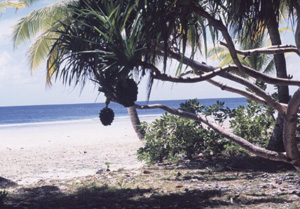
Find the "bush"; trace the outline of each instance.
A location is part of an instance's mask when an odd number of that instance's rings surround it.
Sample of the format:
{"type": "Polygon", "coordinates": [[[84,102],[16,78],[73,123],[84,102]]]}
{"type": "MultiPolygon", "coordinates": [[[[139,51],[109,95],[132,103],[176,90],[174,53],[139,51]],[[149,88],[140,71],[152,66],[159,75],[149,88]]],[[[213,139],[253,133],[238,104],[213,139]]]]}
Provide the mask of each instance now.
{"type": "Polygon", "coordinates": [[[247,140],[248,141],[261,147],[266,147],[267,144],[272,134],[272,132],[276,122],[273,116],[274,110],[267,108],[262,105],[249,100],[247,100],[247,107],[243,106],[240,106],[232,111],[230,123],[230,127],[233,129],[233,133],[247,140]]]}
{"type": "MultiPolygon", "coordinates": [[[[233,131],[233,133],[247,140],[248,141],[261,147],[266,147],[267,144],[271,136],[276,122],[273,116],[274,112],[275,111],[262,105],[249,100],[247,100],[247,106],[240,106],[232,110],[230,114],[230,127],[233,131]]],[[[243,155],[248,154],[248,152],[239,146],[232,142],[225,145],[225,150],[224,154],[232,156],[243,155]]]]}
{"type": "MultiPolygon", "coordinates": [[[[205,156],[211,156],[216,155],[222,152],[226,143],[225,139],[211,129],[204,128],[201,124],[195,121],[173,115],[165,114],[161,116],[161,118],[156,120],[151,124],[143,123],[142,128],[145,132],[146,145],[138,150],[138,160],[144,160],[150,163],[160,162],[164,160],[168,160],[174,162],[184,158],[191,159],[196,155],[201,153],[205,156]]],[[[181,109],[187,111],[195,113],[203,110],[204,106],[199,106],[198,100],[191,100],[179,106],[181,109]]]]}
{"type": "MultiPolygon", "coordinates": [[[[153,163],[160,162],[164,160],[175,162],[181,159],[191,159],[196,155],[201,153],[205,158],[222,154],[231,155],[243,155],[247,152],[242,148],[226,139],[208,127],[203,126],[201,123],[174,115],[164,114],[161,118],[156,120],[150,124],[144,122],[141,127],[145,134],[146,145],[138,150],[138,159],[153,163]]],[[[226,119],[230,119],[230,126],[235,134],[242,137],[252,143],[262,146],[266,145],[272,133],[273,128],[275,124],[275,120],[273,116],[274,111],[252,101],[248,101],[247,107],[241,106],[232,110],[224,106],[224,102],[217,101],[216,103],[207,107],[200,105],[198,99],[193,99],[181,104],[179,109],[189,112],[196,113],[200,113],[206,117],[210,117],[218,123],[223,124],[226,119]]]]}

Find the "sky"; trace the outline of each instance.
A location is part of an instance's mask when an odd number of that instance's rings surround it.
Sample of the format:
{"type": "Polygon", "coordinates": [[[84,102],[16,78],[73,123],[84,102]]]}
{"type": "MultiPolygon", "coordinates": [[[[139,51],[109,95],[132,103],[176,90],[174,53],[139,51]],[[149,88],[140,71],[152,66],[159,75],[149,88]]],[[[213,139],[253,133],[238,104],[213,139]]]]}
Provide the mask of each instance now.
{"type": "MultiPolygon", "coordinates": [[[[45,86],[46,70],[45,63],[35,72],[31,72],[26,53],[30,46],[30,42],[23,45],[14,50],[11,38],[12,26],[20,19],[34,10],[42,7],[54,2],[53,0],[42,0],[27,8],[23,8],[16,12],[15,9],[7,9],[0,17],[0,102],[0,106],[40,105],[47,104],[64,104],[87,103],[104,102],[105,98],[103,94],[98,94],[97,88],[90,82],[83,88],[71,86],[64,86],[60,79],[53,83],[52,87],[45,86]]],[[[205,82],[194,84],[173,84],[169,82],[155,82],[152,91],[150,101],[161,100],[192,99],[195,98],[201,99],[208,98],[217,98],[240,97],[239,95],[223,91],[205,82]]],[[[296,57],[291,55],[287,55],[289,73],[294,75],[294,78],[300,78],[300,74],[297,70],[298,64],[296,57]]],[[[141,82],[139,88],[138,101],[146,101],[146,79],[141,82]]],[[[292,31],[287,31],[282,35],[284,44],[294,44],[293,35],[292,31]]],[[[199,56],[198,61],[203,61],[208,63],[217,64],[199,56]]],[[[175,65],[173,64],[168,67],[171,72],[175,65]]]]}

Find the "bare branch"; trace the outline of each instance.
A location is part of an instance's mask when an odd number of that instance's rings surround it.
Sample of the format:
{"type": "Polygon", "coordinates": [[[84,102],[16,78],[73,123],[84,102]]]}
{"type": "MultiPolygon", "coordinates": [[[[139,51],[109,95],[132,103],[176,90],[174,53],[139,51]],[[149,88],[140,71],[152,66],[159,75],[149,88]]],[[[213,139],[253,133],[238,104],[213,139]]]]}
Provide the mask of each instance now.
{"type": "MultiPolygon", "coordinates": [[[[277,78],[270,76],[264,74],[249,67],[241,65],[243,66],[243,69],[246,74],[255,78],[266,83],[272,84],[280,86],[286,86],[291,85],[300,86],[300,81],[298,80],[287,79],[281,78],[277,78]]],[[[222,42],[221,41],[221,45],[228,47],[226,43],[222,42]]],[[[245,55],[251,50],[247,50],[244,55],[245,55]]],[[[294,47],[294,50],[297,51],[297,49],[298,48],[294,47]]],[[[238,52],[239,52],[239,50],[235,50],[238,52]]]]}
{"type": "MultiPolygon", "coordinates": [[[[159,70],[155,66],[151,64],[143,63],[143,65],[154,72],[153,78],[160,80],[181,83],[191,83],[198,82],[206,80],[212,84],[219,87],[223,90],[229,91],[244,96],[257,102],[265,105],[275,109],[282,114],[286,111],[286,106],[279,103],[261,89],[247,80],[237,76],[229,73],[224,72],[232,70],[237,70],[236,66],[229,66],[211,71],[203,75],[199,70],[195,69],[196,74],[200,77],[189,78],[177,77],[173,77],[165,74],[161,74],[159,70]],[[227,79],[234,81],[247,87],[259,95],[263,96],[259,97],[252,93],[224,84],[218,82],[213,80],[207,80],[217,75],[219,75],[227,79]]],[[[184,57],[184,63],[188,63],[195,67],[199,65],[201,69],[211,69],[214,67],[208,66],[207,67],[202,63],[198,63],[195,61],[188,58],[184,57]]],[[[180,55],[176,54],[175,59],[179,59],[180,55]]]]}
{"type": "MultiPolygon", "coordinates": [[[[247,80],[243,78],[228,72],[223,72],[218,75],[220,76],[227,79],[235,82],[245,86],[252,90],[252,91],[260,97],[267,102],[266,105],[277,110],[280,114],[284,114],[285,110],[287,109],[283,106],[264,91],[258,87],[247,80]]],[[[206,72],[210,72],[215,70],[216,68],[213,67],[196,61],[191,59],[184,56],[182,60],[182,56],[177,53],[171,52],[169,52],[169,56],[174,59],[179,60],[177,61],[183,60],[183,63],[193,68],[198,75],[201,75],[203,71],[206,72]]],[[[229,70],[234,70],[232,71],[239,69],[235,66],[228,66],[228,68],[232,68],[229,70]]]]}
{"type": "Polygon", "coordinates": [[[281,114],[284,114],[286,110],[286,108],[273,98],[272,97],[272,96],[268,94],[260,88],[247,80],[236,75],[228,73],[227,73],[223,75],[223,77],[236,82],[243,85],[247,87],[259,96],[261,97],[267,102],[266,105],[276,110],[281,114]]]}
{"type": "MultiPolygon", "coordinates": [[[[276,54],[292,52],[299,54],[299,53],[296,46],[290,45],[272,45],[274,46],[259,48],[247,50],[236,50],[237,53],[246,56],[244,57],[251,56],[257,54],[276,54]]],[[[222,41],[220,41],[220,45],[227,47],[228,47],[226,43],[222,41]]]]}
{"type": "Polygon", "coordinates": [[[187,118],[205,123],[207,125],[225,137],[236,143],[247,150],[257,155],[258,156],[268,159],[278,161],[289,162],[289,160],[285,154],[281,153],[264,149],[252,144],[246,140],[236,135],[231,133],[223,128],[211,122],[204,117],[191,113],[171,108],[167,106],[159,104],[155,104],[153,105],[147,105],[143,106],[137,105],[134,106],[138,109],[154,109],[159,108],[164,110],[172,114],[187,118]]]}
{"type": "Polygon", "coordinates": [[[162,74],[154,65],[150,64],[144,64],[143,66],[151,70],[152,70],[152,77],[156,79],[164,81],[168,81],[178,83],[192,83],[204,81],[216,76],[222,73],[223,72],[229,71],[231,69],[230,67],[220,68],[204,74],[201,74],[195,77],[176,77],[165,74],[162,74]]]}
{"type": "Polygon", "coordinates": [[[180,76],[182,77],[190,74],[192,74],[193,76],[194,72],[195,71],[190,70],[182,73],[181,74],[180,76]]]}
{"type": "Polygon", "coordinates": [[[269,84],[273,84],[279,86],[290,86],[288,85],[300,86],[300,82],[299,80],[295,80],[282,78],[277,78],[270,76],[264,74],[249,67],[243,66],[243,68],[247,75],[251,76],[259,80],[269,84]]]}
{"type": "Polygon", "coordinates": [[[251,100],[261,104],[269,106],[267,102],[268,101],[266,101],[260,97],[257,96],[253,93],[251,93],[247,91],[231,86],[212,79],[210,79],[206,81],[210,83],[212,83],[211,84],[220,88],[222,89],[220,90],[224,90],[244,96],[251,100]]]}
{"type": "MultiPolygon", "coordinates": [[[[270,83],[272,79],[272,83],[274,84],[275,79],[281,85],[292,85],[288,82],[292,82],[288,79],[283,79],[276,78],[270,79],[270,77],[242,65],[239,59],[238,58],[236,50],[234,44],[230,35],[227,29],[221,20],[218,20],[213,17],[202,8],[202,7],[199,6],[194,8],[195,12],[204,17],[208,20],[210,24],[214,26],[217,30],[221,31],[221,32],[223,36],[226,41],[226,45],[229,51],[233,61],[236,65],[241,73],[244,73],[264,82],[270,83]]],[[[299,86],[298,81],[293,85],[295,85],[299,86]]],[[[276,83],[276,85],[280,85],[278,84],[276,83]]],[[[263,95],[258,95],[261,96],[263,95]]]]}
{"type": "Polygon", "coordinates": [[[219,30],[222,34],[227,43],[229,51],[233,61],[241,72],[243,72],[243,67],[241,63],[238,58],[235,48],[234,44],[230,35],[227,29],[221,20],[218,20],[216,19],[207,12],[199,5],[198,6],[193,8],[195,12],[201,16],[206,18],[208,21],[210,25],[212,25],[215,29],[219,30]]]}

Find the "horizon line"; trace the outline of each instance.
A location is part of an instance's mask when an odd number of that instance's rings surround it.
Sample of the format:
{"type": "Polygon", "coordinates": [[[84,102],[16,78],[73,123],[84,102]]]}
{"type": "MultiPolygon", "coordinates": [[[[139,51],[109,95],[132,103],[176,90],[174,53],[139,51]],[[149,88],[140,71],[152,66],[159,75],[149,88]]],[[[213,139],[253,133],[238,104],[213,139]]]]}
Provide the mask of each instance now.
{"type": "MultiPolygon", "coordinates": [[[[0,108],[11,107],[21,107],[38,106],[48,106],[65,105],[74,105],[91,104],[102,104],[106,102],[100,102],[88,103],[84,102],[82,103],[65,103],[57,104],[59,103],[49,104],[39,104],[27,105],[29,104],[21,105],[10,105],[0,106],[0,108]]],[[[213,99],[230,99],[247,98],[245,97],[216,97],[214,98],[202,98],[200,99],[196,98],[192,98],[192,99],[204,100],[213,99]]],[[[148,102],[165,101],[169,101],[186,100],[190,100],[191,98],[190,99],[169,99],[153,100],[145,101],[147,100],[141,101],[135,101],[138,102],[148,102]]],[[[117,104],[119,103],[111,102],[117,104]]]]}

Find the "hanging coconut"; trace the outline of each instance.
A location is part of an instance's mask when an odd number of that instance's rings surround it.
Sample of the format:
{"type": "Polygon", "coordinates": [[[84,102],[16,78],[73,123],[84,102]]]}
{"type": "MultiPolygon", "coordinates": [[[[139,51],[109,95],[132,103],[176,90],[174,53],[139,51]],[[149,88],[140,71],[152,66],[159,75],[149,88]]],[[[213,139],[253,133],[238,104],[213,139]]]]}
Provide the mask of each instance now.
{"type": "Polygon", "coordinates": [[[104,108],[100,111],[99,116],[101,123],[105,126],[111,125],[114,119],[114,114],[113,110],[107,107],[104,108]]]}
{"type": "Polygon", "coordinates": [[[126,107],[129,107],[134,105],[134,103],[137,99],[138,89],[137,85],[133,79],[125,79],[127,80],[122,80],[117,83],[116,90],[116,96],[119,103],[126,107]]]}

